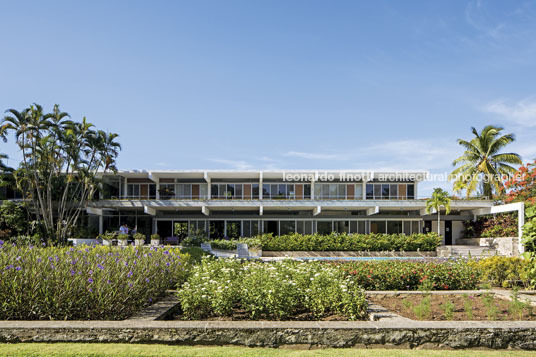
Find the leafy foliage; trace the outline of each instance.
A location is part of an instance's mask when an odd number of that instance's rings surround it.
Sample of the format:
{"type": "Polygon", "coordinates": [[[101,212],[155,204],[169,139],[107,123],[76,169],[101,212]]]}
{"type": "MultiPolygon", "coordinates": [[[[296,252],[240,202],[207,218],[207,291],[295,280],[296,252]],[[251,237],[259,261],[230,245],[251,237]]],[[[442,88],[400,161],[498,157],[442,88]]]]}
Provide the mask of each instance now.
{"type": "Polygon", "coordinates": [[[529,163],[520,167],[516,173],[511,178],[505,182],[505,202],[526,202],[529,204],[536,204],[536,159],[533,163],[529,163]]]}
{"type": "Polygon", "coordinates": [[[516,140],[514,134],[507,134],[501,135],[504,128],[497,126],[488,125],[481,130],[480,134],[475,127],[471,128],[474,138],[469,141],[458,138],[458,144],[462,146],[465,150],[462,156],[453,161],[453,166],[459,166],[450,173],[450,179],[454,180],[454,187],[455,191],[466,190],[466,195],[469,196],[478,189],[481,189],[482,194],[491,199],[494,193],[500,193],[503,186],[504,177],[508,177],[515,173],[516,169],[509,164],[522,164],[520,156],[515,153],[502,153],[501,150],[506,146],[516,140]]]}
{"type": "Polygon", "coordinates": [[[287,235],[275,236],[271,234],[267,234],[260,236],[262,247],[263,250],[270,251],[285,250],[290,251],[328,251],[333,250],[348,251],[433,251],[440,245],[440,238],[436,233],[406,235],[398,234],[345,234],[332,233],[328,235],[315,234],[311,235],[303,235],[295,233],[287,235]]]}
{"type": "Polygon", "coordinates": [[[288,260],[271,263],[266,263],[255,261],[244,262],[234,259],[222,259],[204,258],[202,263],[194,268],[187,282],[179,288],[178,295],[184,315],[190,319],[195,319],[216,316],[232,316],[235,309],[242,310],[252,319],[266,318],[271,319],[286,319],[299,314],[308,313],[318,318],[332,313],[341,314],[352,320],[364,318],[367,314],[367,305],[363,291],[356,285],[352,279],[335,266],[314,262],[303,262],[288,260]]]}
{"type": "Polygon", "coordinates": [[[6,244],[0,244],[0,320],[58,320],[71,319],[94,320],[120,320],[128,317],[162,296],[166,290],[185,280],[188,272],[189,256],[183,254],[177,249],[152,248],[148,249],[125,248],[101,246],[78,248],[61,248],[55,247],[39,248],[6,244]]]}
{"type": "Polygon", "coordinates": [[[11,201],[3,201],[0,205],[0,239],[7,240],[13,237],[29,233],[30,227],[24,204],[18,203],[11,201]]]}
{"type": "Polygon", "coordinates": [[[22,161],[19,167],[14,173],[17,187],[22,193],[24,198],[31,201],[31,211],[43,228],[46,240],[50,243],[66,244],[68,236],[87,203],[97,190],[99,182],[96,178],[97,171],[115,170],[115,161],[121,146],[115,141],[118,135],[93,129],[93,125],[84,119],[80,122],[71,121],[67,113],[62,112],[57,104],[51,113],[45,113],[40,105],[35,104],[21,111],[9,109],[0,126],[0,136],[5,139],[8,133],[14,132],[15,141],[22,153],[22,161]]]}
{"type": "Polygon", "coordinates": [[[463,260],[439,262],[418,262],[394,260],[385,260],[381,261],[367,261],[343,263],[335,263],[344,271],[353,278],[356,284],[362,287],[366,290],[417,290],[424,286],[431,290],[468,290],[476,288],[479,281],[479,271],[463,260]]]}
{"type": "Polygon", "coordinates": [[[237,250],[237,244],[247,244],[249,248],[257,248],[261,247],[261,242],[259,238],[243,238],[235,240],[227,240],[223,239],[215,240],[210,241],[212,249],[233,250],[237,250]]]}
{"type": "Polygon", "coordinates": [[[518,236],[518,224],[516,214],[506,213],[504,214],[499,214],[495,216],[480,216],[474,221],[471,220],[463,222],[464,226],[463,236],[467,238],[478,238],[483,237],[487,238],[498,237],[511,237],[518,236]]]}
{"type": "Polygon", "coordinates": [[[531,281],[529,273],[530,269],[530,263],[528,260],[517,257],[508,257],[494,256],[469,262],[469,265],[479,270],[482,281],[492,285],[506,288],[516,286],[520,284],[527,288],[531,286],[531,281]]]}

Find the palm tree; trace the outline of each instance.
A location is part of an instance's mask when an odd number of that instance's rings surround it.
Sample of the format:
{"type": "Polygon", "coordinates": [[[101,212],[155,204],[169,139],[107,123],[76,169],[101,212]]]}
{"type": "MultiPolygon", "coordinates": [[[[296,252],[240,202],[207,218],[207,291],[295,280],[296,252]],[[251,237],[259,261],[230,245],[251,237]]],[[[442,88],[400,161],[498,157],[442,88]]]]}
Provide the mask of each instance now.
{"type": "Polygon", "coordinates": [[[505,176],[509,176],[515,173],[516,169],[508,164],[523,164],[520,155],[513,153],[500,153],[501,149],[515,140],[514,134],[509,134],[501,135],[502,127],[488,125],[482,129],[480,133],[472,126],[472,132],[475,137],[470,141],[458,139],[458,143],[465,148],[464,154],[452,162],[454,166],[460,165],[450,173],[449,179],[454,181],[454,187],[465,186],[467,198],[477,189],[480,183],[483,195],[491,199],[494,191],[498,193],[503,186],[503,180],[505,176]]]}
{"type": "Polygon", "coordinates": [[[427,214],[430,214],[431,210],[434,209],[437,211],[437,223],[438,235],[441,235],[440,224],[440,213],[441,207],[445,207],[446,212],[447,216],[450,212],[450,206],[451,200],[449,196],[448,192],[447,192],[440,188],[435,188],[433,193],[431,197],[426,202],[426,210],[427,214]]]}

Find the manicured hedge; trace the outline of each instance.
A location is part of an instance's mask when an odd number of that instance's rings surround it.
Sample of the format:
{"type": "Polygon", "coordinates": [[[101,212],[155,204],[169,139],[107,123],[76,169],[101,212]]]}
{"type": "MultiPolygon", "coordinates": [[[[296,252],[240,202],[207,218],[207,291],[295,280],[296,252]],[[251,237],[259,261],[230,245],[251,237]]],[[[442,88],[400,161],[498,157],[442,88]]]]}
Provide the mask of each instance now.
{"type": "Polygon", "coordinates": [[[354,283],[354,279],[335,266],[314,262],[303,262],[290,260],[268,263],[257,261],[242,261],[235,259],[224,259],[204,258],[201,264],[194,267],[187,282],[178,288],[178,296],[184,316],[189,319],[197,319],[211,317],[232,316],[238,313],[245,314],[250,319],[286,319],[303,314],[308,314],[318,318],[331,314],[343,315],[352,320],[367,317],[367,305],[363,291],[354,283]]]}
{"type": "Polygon", "coordinates": [[[356,285],[360,286],[366,290],[416,290],[424,287],[433,290],[459,290],[476,289],[480,280],[480,271],[464,260],[459,260],[453,261],[449,260],[440,262],[420,261],[416,262],[407,260],[382,260],[380,261],[365,261],[338,263],[331,263],[340,267],[343,271],[354,279],[356,285]]]}
{"type": "Polygon", "coordinates": [[[314,234],[310,235],[293,234],[278,236],[274,236],[271,234],[267,234],[260,236],[262,249],[268,251],[433,251],[439,246],[441,239],[436,233],[404,235],[400,234],[341,234],[333,233],[329,235],[314,234]]]}
{"type": "Polygon", "coordinates": [[[148,305],[163,295],[166,290],[185,280],[189,269],[189,256],[181,254],[178,249],[97,246],[91,247],[55,248],[19,247],[0,243],[0,320],[70,320],[74,319],[93,320],[117,320],[124,319],[148,305]]]}
{"type": "Polygon", "coordinates": [[[242,243],[247,244],[249,248],[258,248],[262,245],[260,239],[256,238],[242,238],[238,240],[225,240],[227,239],[212,240],[210,241],[212,249],[231,250],[237,250],[237,244],[242,243]]]}

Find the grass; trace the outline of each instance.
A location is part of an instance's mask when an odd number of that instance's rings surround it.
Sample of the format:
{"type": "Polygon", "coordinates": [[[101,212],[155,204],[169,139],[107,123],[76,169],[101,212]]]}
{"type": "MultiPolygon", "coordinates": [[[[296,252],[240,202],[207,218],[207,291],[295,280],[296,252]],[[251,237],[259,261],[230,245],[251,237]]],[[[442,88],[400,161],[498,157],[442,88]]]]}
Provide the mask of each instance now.
{"type": "Polygon", "coordinates": [[[381,349],[334,349],[312,350],[297,350],[239,347],[212,347],[180,346],[157,344],[112,344],[58,343],[54,344],[44,343],[21,343],[19,344],[0,344],[0,356],[7,356],[126,356],[247,356],[343,356],[373,356],[384,357],[384,355],[405,357],[434,356],[456,357],[463,356],[506,356],[532,356],[534,352],[526,351],[509,351],[469,350],[454,351],[450,350],[401,350],[391,349],[387,350],[381,349]]]}

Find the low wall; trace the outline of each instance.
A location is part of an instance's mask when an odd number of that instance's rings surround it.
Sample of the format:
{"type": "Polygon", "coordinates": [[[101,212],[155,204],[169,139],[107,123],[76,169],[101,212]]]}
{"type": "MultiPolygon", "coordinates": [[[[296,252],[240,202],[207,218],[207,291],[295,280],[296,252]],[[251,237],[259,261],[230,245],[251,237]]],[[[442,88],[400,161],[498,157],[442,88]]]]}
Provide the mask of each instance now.
{"type": "Polygon", "coordinates": [[[489,247],[495,249],[498,255],[505,256],[519,256],[519,237],[498,237],[496,238],[464,238],[458,239],[456,243],[464,245],[472,245],[484,247],[489,247]]]}
{"type": "Polygon", "coordinates": [[[477,322],[450,321],[446,322],[414,321],[403,322],[361,321],[356,322],[344,321],[298,321],[294,322],[240,321],[96,321],[0,321],[0,342],[6,343],[29,342],[92,342],[125,343],[170,343],[188,345],[241,345],[253,347],[293,347],[304,348],[325,347],[390,348],[437,348],[458,349],[475,348],[536,350],[536,322],[507,322],[503,321],[477,322]]]}
{"type": "Polygon", "coordinates": [[[400,251],[378,251],[380,252],[368,251],[268,251],[262,250],[262,257],[288,257],[297,258],[304,257],[302,258],[313,257],[437,257],[437,251],[410,251],[406,252],[400,251]]]}

